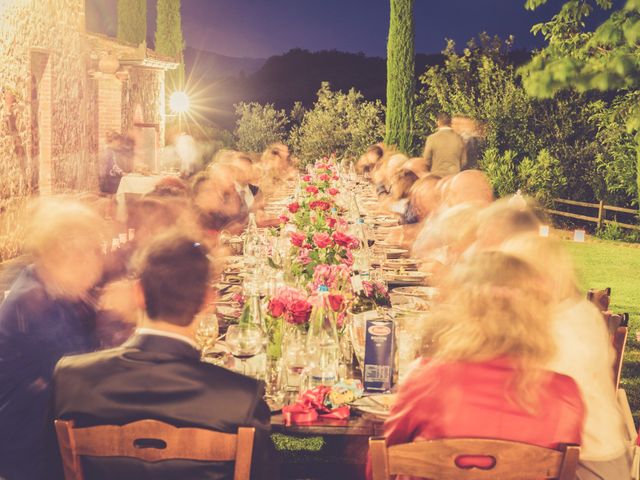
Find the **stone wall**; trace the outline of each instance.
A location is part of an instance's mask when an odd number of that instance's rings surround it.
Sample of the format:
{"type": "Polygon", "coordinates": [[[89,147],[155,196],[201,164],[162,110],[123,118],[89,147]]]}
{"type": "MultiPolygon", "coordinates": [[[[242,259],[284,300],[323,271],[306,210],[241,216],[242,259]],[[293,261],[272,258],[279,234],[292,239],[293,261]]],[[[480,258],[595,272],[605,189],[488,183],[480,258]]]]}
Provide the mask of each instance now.
{"type": "Polygon", "coordinates": [[[95,181],[87,154],[85,124],[81,117],[85,107],[86,60],[87,56],[85,42],[81,42],[84,25],[84,0],[14,0],[0,2],[0,89],[11,92],[15,102],[12,106],[4,95],[0,99],[0,260],[19,252],[24,226],[23,208],[29,196],[39,192],[45,194],[92,187],[95,181]],[[32,129],[34,123],[41,128],[32,129]]]}
{"type": "Polygon", "coordinates": [[[155,69],[143,68],[132,68],[128,79],[125,83],[123,91],[123,106],[122,117],[123,131],[132,131],[135,123],[159,125],[159,139],[164,140],[164,115],[165,109],[164,86],[164,71],[155,69]],[[141,114],[141,118],[135,118],[141,114]]]}

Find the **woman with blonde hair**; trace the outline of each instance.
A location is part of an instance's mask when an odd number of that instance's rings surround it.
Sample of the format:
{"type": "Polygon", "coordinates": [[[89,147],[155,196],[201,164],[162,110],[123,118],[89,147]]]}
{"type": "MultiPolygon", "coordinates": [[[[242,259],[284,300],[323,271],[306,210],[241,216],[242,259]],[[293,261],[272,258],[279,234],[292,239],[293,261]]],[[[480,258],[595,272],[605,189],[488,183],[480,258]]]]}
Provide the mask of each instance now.
{"type": "Polygon", "coordinates": [[[613,480],[630,478],[630,451],[625,441],[626,437],[623,419],[617,403],[613,374],[615,354],[610,341],[606,324],[599,310],[579,291],[571,258],[559,241],[530,234],[515,237],[504,244],[501,250],[528,262],[544,280],[552,293],[552,331],[557,351],[547,364],[548,369],[570,376],[578,383],[586,408],[586,414],[577,480],[613,480]]]}
{"type": "Polygon", "coordinates": [[[8,295],[0,306],[0,446],[0,478],[48,478],[45,447],[47,413],[50,405],[53,370],[58,360],[64,355],[87,352],[98,348],[98,341],[95,334],[95,313],[90,292],[102,275],[104,260],[102,245],[104,231],[102,219],[89,207],[71,199],[48,198],[40,200],[32,211],[26,238],[26,246],[34,262],[25,268],[14,282],[8,295]]]}
{"type": "MultiPolygon", "coordinates": [[[[425,332],[424,357],[401,384],[396,402],[384,427],[388,445],[424,440],[464,437],[501,439],[554,448],[563,443],[580,443],[584,409],[577,386],[571,378],[544,370],[544,366],[553,357],[555,348],[550,329],[549,293],[541,276],[523,260],[498,252],[479,254],[465,263],[457,265],[451,273],[442,289],[442,295],[429,318],[425,332]]],[[[491,461],[486,458],[464,458],[466,466],[489,467],[491,461]]]]}

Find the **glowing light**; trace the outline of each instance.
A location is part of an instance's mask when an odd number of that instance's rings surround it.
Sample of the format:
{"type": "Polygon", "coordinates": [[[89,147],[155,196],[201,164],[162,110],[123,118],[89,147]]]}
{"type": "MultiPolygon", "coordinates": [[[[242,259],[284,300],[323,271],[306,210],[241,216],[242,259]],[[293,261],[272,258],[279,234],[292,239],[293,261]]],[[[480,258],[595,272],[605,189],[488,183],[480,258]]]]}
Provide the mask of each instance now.
{"type": "Polygon", "coordinates": [[[169,100],[169,105],[171,110],[175,113],[185,113],[189,110],[190,104],[190,100],[188,95],[184,92],[180,91],[175,91],[177,92],[172,93],[169,100]]]}
{"type": "Polygon", "coordinates": [[[584,242],[585,240],[586,233],[585,230],[575,230],[574,232],[574,236],[573,240],[576,242],[584,242]]]}
{"type": "Polygon", "coordinates": [[[539,228],[539,235],[542,237],[549,237],[550,229],[551,228],[547,225],[541,225],[539,228]]]}

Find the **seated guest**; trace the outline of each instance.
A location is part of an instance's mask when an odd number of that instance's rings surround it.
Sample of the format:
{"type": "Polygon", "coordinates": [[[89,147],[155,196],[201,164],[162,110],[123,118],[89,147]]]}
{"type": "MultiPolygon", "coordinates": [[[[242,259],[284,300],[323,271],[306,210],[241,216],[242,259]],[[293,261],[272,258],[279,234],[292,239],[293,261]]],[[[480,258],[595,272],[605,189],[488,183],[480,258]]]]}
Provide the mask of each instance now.
{"type": "MultiPolygon", "coordinates": [[[[136,333],[121,347],[92,354],[63,358],[55,370],[54,414],[56,418],[73,419],[79,427],[114,424],[119,425],[143,419],[156,419],[180,427],[194,427],[232,433],[243,426],[256,428],[252,472],[252,478],[269,478],[268,459],[270,448],[270,411],[263,399],[264,387],[260,382],[229,370],[200,361],[200,354],[194,341],[196,326],[195,317],[204,304],[210,272],[210,265],[205,248],[191,238],[177,233],[168,233],[152,242],[142,261],[137,289],[138,303],[146,312],[136,333]]],[[[163,479],[173,478],[232,479],[233,464],[184,461],[147,462],[121,458],[94,458],[84,458],[83,467],[86,478],[94,480],[109,479],[163,479]]]]}
{"type": "Polygon", "coordinates": [[[447,182],[443,182],[443,200],[445,205],[450,207],[464,203],[476,203],[482,206],[488,206],[493,200],[493,189],[486,175],[479,170],[465,170],[455,175],[447,182]]]}
{"type": "Polygon", "coordinates": [[[389,189],[389,197],[386,203],[386,209],[393,213],[404,216],[408,208],[410,193],[412,187],[419,178],[411,170],[401,169],[392,177],[389,189]]]}
{"type": "MultiPolygon", "coordinates": [[[[388,446],[415,441],[467,437],[508,440],[555,448],[564,443],[580,444],[584,412],[584,407],[576,383],[569,377],[544,370],[555,351],[550,322],[549,293],[537,272],[522,260],[496,252],[479,255],[455,269],[442,290],[442,299],[434,308],[425,327],[424,357],[400,385],[398,396],[384,427],[388,446]]],[[[488,458],[463,458],[465,465],[490,466],[488,458]]]]}
{"type": "Polygon", "coordinates": [[[511,198],[503,198],[498,200],[482,211],[479,216],[479,225],[477,233],[477,239],[475,244],[473,250],[487,250],[498,249],[503,242],[517,235],[527,233],[533,233],[537,234],[539,230],[540,222],[534,211],[524,200],[522,204],[518,203],[514,203],[511,198]]]}
{"type": "Polygon", "coordinates": [[[440,200],[437,186],[440,178],[430,174],[416,181],[411,188],[409,200],[407,208],[401,219],[402,225],[392,230],[386,240],[391,244],[397,244],[404,248],[411,249],[419,232],[425,227],[427,221],[431,222],[433,216],[438,209],[440,200]]]}
{"type": "Polygon", "coordinates": [[[101,244],[103,230],[101,218],[87,206],[70,200],[49,199],[40,201],[32,215],[26,237],[26,247],[33,257],[33,263],[25,268],[13,284],[7,298],[0,305],[0,477],[9,480],[47,479],[44,445],[46,418],[51,399],[51,382],[55,364],[63,355],[92,351],[99,345],[95,333],[95,313],[89,292],[101,277],[103,266],[103,254],[101,244]]]}
{"type": "Polygon", "coordinates": [[[436,174],[430,173],[425,162],[424,158],[420,157],[414,157],[405,163],[404,168],[410,170],[416,174],[420,178],[424,177],[424,176],[429,174],[433,176],[439,176],[436,174]]]}
{"type": "Polygon", "coordinates": [[[279,184],[290,179],[294,178],[297,172],[292,166],[291,161],[291,155],[287,145],[280,143],[276,143],[269,145],[262,155],[261,162],[266,170],[260,186],[263,190],[270,191],[274,189],[279,184]]]}
{"type": "Polygon", "coordinates": [[[586,414],[577,476],[578,480],[621,479],[630,479],[630,454],[626,432],[616,396],[613,374],[615,353],[609,338],[607,327],[600,312],[578,289],[574,269],[569,255],[558,241],[532,234],[526,234],[514,238],[506,242],[500,250],[526,260],[544,278],[553,296],[553,332],[557,348],[555,355],[548,364],[546,368],[572,377],[578,383],[586,408],[586,414]]]}
{"type": "Polygon", "coordinates": [[[369,176],[371,172],[379,161],[381,160],[384,154],[383,148],[381,144],[377,144],[369,147],[365,153],[360,158],[355,164],[355,168],[357,173],[362,175],[369,176]]]}
{"type": "Polygon", "coordinates": [[[236,190],[230,166],[222,164],[213,164],[206,171],[195,174],[192,185],[193,206],[200,225],[214,241],[223,229],[235,234],[241,233],[246,222],[248,211],[245,203],[236,190]]]}

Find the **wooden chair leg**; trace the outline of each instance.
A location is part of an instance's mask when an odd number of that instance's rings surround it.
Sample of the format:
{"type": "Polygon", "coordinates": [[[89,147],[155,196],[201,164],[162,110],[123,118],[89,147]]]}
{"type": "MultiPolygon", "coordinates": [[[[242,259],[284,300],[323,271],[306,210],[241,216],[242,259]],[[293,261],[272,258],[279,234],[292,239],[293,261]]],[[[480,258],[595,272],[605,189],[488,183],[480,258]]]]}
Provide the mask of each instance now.
{"type": "Polygon", "coordinates": [[[234,480],[249,480],[251,472],[252,455],[254,440],[255,429],[251,428],[239,428],[238,431],[234,472],[234,480]]]}
{"type": "Polygon", "coordinates": [[[575,480],[575,474],[578,464],[580,452],[580,448],[575,446],[567,446],[558,478],[558,480],[575,480]]]}
{"type": "Polygon", "coordinates": [[[79,458],[77,454],[73,434],[74,421],[69,421],[55,420],[55,425],[58,442],[63,465],[65,480],[84,480],[79,458]]]}
{"type": "Polygon", "coordinates": [[[373,480],[389,480],[389,469],[386,442],[383,436],[379,438],[370,438],[369,442],[372,470],[372,476],[373,480]]]}

